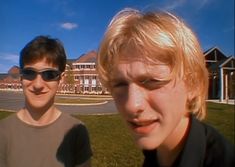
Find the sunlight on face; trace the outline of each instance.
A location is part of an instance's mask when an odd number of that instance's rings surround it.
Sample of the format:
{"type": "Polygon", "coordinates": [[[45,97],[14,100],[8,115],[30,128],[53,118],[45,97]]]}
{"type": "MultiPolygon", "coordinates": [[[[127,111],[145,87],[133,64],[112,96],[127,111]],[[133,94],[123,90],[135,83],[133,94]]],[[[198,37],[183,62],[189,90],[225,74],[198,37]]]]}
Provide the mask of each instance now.
{"type": "Polygon", "coordinates": [[[153,149],[166,142],[168,142],[167,139],[170,135],[183,135],[178,131],[182,131],[177,127],[186,128],[181,125],[187,112],[186,106],[187,96],[187,91],[184,82],[180,80],[166,80],[170,74],[170,68],[166,65],[161,64],[157,65],[147,65],[141,61],[132,61],[128,60],[128,62],[123,61],[116,65],[116,66],[112,72],[112,76],[116,76],[111,81],[111,92],[114,98],[118,110],[126,121],[128,126],[132,132],[137,143],[141,148],[148,149],[153,149]]]}
{"type": "MultiPolygon", "coordinates": [[[[43,80],[43,79],[40,75],[36,75],[38,76],[33,80],[22,79],[22,85],[25,96],[26,105],[28,105],[33,108],[37,109],[49,106],[53,104],[54,102],[54,98],[56,94],[59,84],[60,81],[59,80],[51,81],[48,82],[43,80]]],[[[39,71],[41,70],[50,68],[51,69],[56,69],[55,67],[49,64],[44,60],[42,60],[40,61],[32,64],[28,64],[23,68],[34,68],[34,69],[39,71]]]]}

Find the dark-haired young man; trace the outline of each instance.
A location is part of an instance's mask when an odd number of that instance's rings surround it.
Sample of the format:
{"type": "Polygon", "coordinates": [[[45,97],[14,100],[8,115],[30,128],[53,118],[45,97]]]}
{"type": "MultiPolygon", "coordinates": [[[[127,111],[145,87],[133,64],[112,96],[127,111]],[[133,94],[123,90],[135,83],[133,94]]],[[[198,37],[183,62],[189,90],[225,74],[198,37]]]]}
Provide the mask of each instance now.
{"type": "Polygon", "coordinates": [[[92,153],[90,146],[88,131],[81,121],[61,112],[54,104],[55,96],[60,82],[64,74],[66,63],[66,56],[64,48],[62,44],[58,39],[54,39],[47,36],[38,36],[28,43],[22,50],[20,54],[20,58],[21,80],[23,91],[25,98],[25,103],[24,107],[14,114],[0,121],[0,166],[5,167],[73,167],[77,166],[82,167],[86,167],[90,166],[90,160],[92,153]]]}

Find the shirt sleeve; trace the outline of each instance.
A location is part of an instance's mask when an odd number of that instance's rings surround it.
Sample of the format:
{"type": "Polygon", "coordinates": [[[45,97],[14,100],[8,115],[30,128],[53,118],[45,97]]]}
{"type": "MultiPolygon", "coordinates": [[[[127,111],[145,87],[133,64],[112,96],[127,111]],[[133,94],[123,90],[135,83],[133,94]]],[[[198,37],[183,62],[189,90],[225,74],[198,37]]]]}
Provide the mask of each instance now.
{"type": "Polygon", "coordinates": [[[76,164],[78,165],[83,163],[89,159],[92,155],[92,151],[91,149],[89,135],[87,129],[84,125],[81,124],[76,127],[77,129],[77,138],[76,143],[77,149],[75,150],[76,152],[76,157],[77,161],[76,164]]]}
{"type": "Polygon", "coordinates": [[[87,129],[83,124],[80,124],[73,127],[73,128],[69,130],[67,134],[66,134],[62,143],[58,149],[57,153],[57,157],[59,161],[63,162],[65,166],[71,166],[79,165],[83,163],[89,159],[92,155],[92,151],[91,149],[89,135],[87,129]]]}

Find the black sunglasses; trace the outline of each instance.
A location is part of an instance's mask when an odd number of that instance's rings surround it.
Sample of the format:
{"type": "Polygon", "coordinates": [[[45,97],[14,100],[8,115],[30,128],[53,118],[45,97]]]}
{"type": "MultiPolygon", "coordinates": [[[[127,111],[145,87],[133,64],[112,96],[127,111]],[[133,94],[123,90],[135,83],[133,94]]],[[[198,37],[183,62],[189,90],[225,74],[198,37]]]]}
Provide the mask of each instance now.
{"type": "Polygon", "coordinates": [[[39,71],[32,68],[25,68],[21,70],[21,75],[23,79],[30,80],[30,81],[34,80],[37,76],[39,74],[40,74],[43,80],[46,81],[51,81],[58,80],[60,77],[61,72],[55,69],[44,69],[39,71]]]}

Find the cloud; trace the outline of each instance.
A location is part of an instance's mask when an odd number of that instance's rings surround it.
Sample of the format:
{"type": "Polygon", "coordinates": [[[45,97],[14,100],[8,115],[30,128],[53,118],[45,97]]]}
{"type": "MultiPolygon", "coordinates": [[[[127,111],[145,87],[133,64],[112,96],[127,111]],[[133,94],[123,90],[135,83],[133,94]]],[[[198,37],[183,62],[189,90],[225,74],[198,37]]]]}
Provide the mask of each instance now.
{"type": "Polygon", "coordinates": [[[18,65],[19,59],[19,55],[12,53],[1,53],[0,51],[0,73],[6,73],[12,66],[17,65],[18,65]]]}
{"type": "Polygon", "coordinates": [[[229,32],[234,32],[234,26],[232,26],[230,27],[226,28],[222,31],[226,33],[229,32]]]}
{"type": "Polygon", "coordinates": [[[71,30],[76,28],[79,26],[75,23],[67,22],[63,23],[59,26],[62,28],[67,30],[71,30]]]}
{"type": "Polygon", "coordinates": [[[170,2],[167,2],[167,6],[166,4],[163,8],[165,9],[163,10],[172,11],[178,8],[179,7],[183,6],[185,4],[186,0],[174,0],[170,2]]]}
{"type": "Polygon", "coordinates": [[[196,9],[199,10],[205,7],[211,3],[211,0],[199,0],[201,1],[195,0],[188,1],[186,0],[167,0],[169,1],[165,1],[165,6],[164,4],[163,9],[169,11],[173,11],[178,9],[182,7],[184,7],[188,8],[190,6],[191,8],[191,6],[196,9]]]}
{"type": "Polygon", "coordinates": [[[198,9],[202,9],[203,8],[210,3],[210,0],[202,0],[198,2],[197,0],[197,2],[199,5],[198,9]]]}
{"type": "Polygon", "coordinates": [[[6,74],[13,65],[5,64],[0,64],[0,73],[5,73],[6,74]]]}
{"type": "Polygon", "coordinates": [[[2,62],[3,61],[7,61],[9,63],[18,63],[19,59],[19,55],[12,53],[0,53],[0,61],[2,62]]]}

